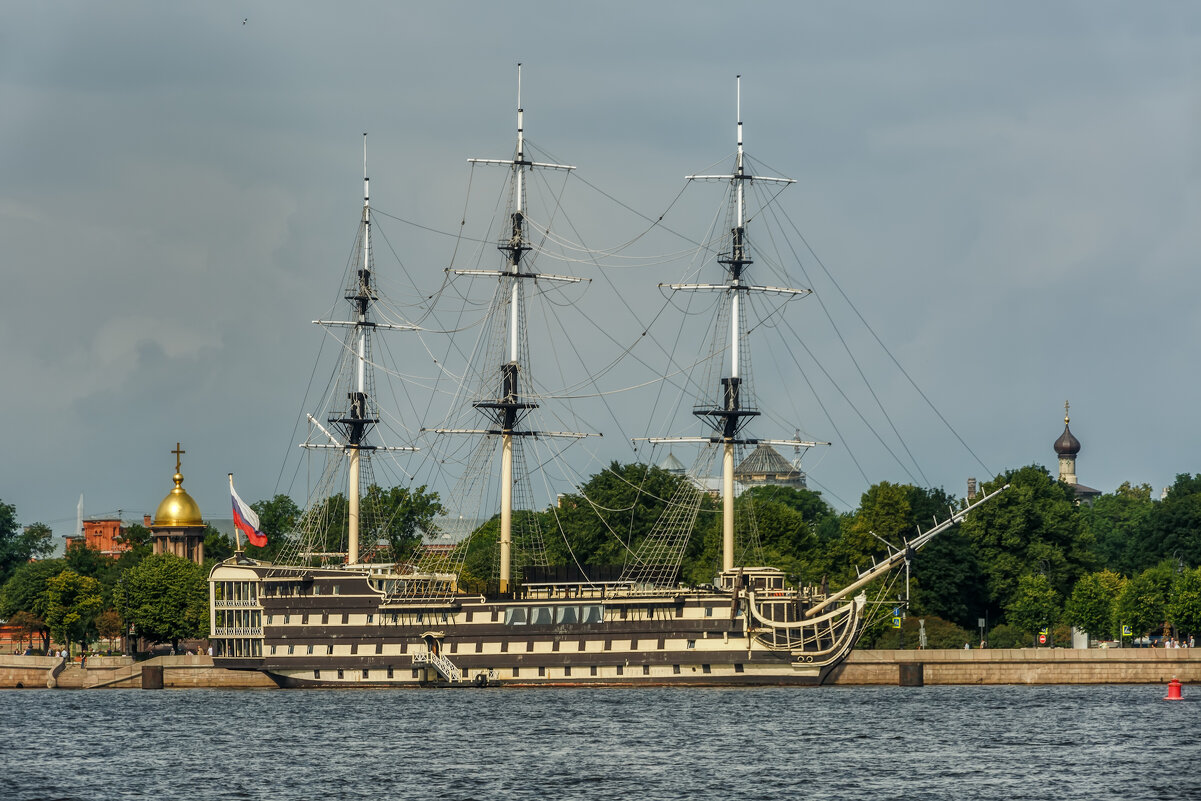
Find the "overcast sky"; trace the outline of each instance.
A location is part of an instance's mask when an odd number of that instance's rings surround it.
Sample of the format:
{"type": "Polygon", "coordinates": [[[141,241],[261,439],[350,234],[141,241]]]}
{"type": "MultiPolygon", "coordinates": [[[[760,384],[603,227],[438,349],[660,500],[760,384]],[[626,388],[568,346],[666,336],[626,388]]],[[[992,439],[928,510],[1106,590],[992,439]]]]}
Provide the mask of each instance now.
{"type": "MultiPolygon", "coordinates": [[[[361,134],[370,131],[373,206],[442,232],[456,230],[472,157],[508,157],[512,148],[516,61],[525,62],[523,96],[530,138],[644,215],[660,214],[679,192],[686,174],[723,164],[733,149],[733,76],[742,73],[748,152],[797,181],[782,202],[826,268],[971,450],[967,451],[894,371],[882,370],[877,389],[929,481],[961,496],[965,479],[1036,462],[1053,468],[1065,399],[1071,401],[1080,482],[1108,492],[1125,480],[1165,487],[1177,473],[1201,471],[1200,374],[1196,368],[1201,280],[1201,7],[1191,3],[530,3],[236,3],[25,3],[6,7],[0,32],[0,370],[1,500],[15,505],[21,522],[48,521],[59,535],[71,531],[80,492],[88,514],[150,514],[171,487],[175,441],[183,442],[185,485],[209,518],[230,516],[225,474],[234,471],[247,501],[301,489],[278,480],[322,333],[309,323],[331,308],[354,235],[361,193],[361,134]]],[[[870,482],[911,480],[893,461],[862,446],[854,469],[836,445],[806,459],[810,477],[841,508],[853,507],[870,482]]],[[[387,231],[416,287],[436,288],[454,242],[394,223],[387,231]]],[[[614,246],[646,228],[636,217],[589,219],[597,247],[614,246]]],[[[838,439],[816,411],[803,430],[820,439],[838,439]]],[[[616,439],[598,458],[630,458],[616,439]]]]}

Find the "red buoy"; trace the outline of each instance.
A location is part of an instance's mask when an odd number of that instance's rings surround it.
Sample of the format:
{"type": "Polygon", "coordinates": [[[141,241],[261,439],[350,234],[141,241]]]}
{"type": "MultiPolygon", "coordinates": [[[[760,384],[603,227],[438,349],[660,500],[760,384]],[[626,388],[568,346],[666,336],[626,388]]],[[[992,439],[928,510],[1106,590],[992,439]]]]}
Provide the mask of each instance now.
{"type": "Polygon", "coordinates": [[[1181,689],[1181,682],[1177,679],[1173,678],[1169,683],[1168,688],[1168,694],[1163,700],[1182,700],[1181,689]]]}

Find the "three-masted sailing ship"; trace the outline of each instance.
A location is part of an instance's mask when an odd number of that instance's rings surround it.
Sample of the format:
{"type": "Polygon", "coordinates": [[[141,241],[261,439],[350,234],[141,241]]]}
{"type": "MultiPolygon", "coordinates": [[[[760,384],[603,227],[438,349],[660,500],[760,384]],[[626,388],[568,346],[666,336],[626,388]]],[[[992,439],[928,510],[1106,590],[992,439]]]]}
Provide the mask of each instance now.
{"type": "Polygon", "coordinates": [[[342,363],[324,420],[309,416],[311,437],[302,445],[332,457],[317,489],[327,500],[309,502],[288,550],[270,564],[239,554],[214,567],[210,577],[213,660],[220,667],[263,671],[282,686],[552,685],[573,684],[821,684],[854,646],[864,627],[868,585],[908,564],[914,551],[992,496],[951,512],[947,519],[896,548],[845,587],[791,586],[781,569],[736,561],[735,463],[739,450],[765,445],[807,448],[821,444],[798,438],[764,439],[750,434],[759,411],[747,374],[749,340],[743,306],[753,294],[799,299],[809,290],[754,283],[745,191],[752,182],[786,185],[789,179],[751,174],[744,160],[740,99],[735,163],[728,174],[688,176],[690,180],[722,181],[729,189],[729,218],[715,263],[722,273],[718,281],[666,285],[668,292],[718,293],[720,347],[705,391],[690,411],[706,430],[701,436],[652,438],[651,443],[695,443],[720,458],[721,565],[712,583],[694,587],[680,581],[680,563],[706,488],[684,480],[649,533],[617,568],[551,565],[529,509],[528,479],[522,476],[526,442],[557,438],[580,439],[587,433],[547,430],[536,423],[540,397],[533,389],[524,305],[530,287],[579,282],[577,277],[538,272],[533,264],[525,185],[533,171],[571,171],[572,166],[531,160],[526,151],[519,73],[516,148],[511,159],[472,161],[506,167],[511,183],[498,269],[451,270],[453,274],[497,283],[488,315],[488,341],[478,351],[492,363],[474,371],[477,381],[458,395],[476,423],[430,428],[428,435],[478,438],[480,444],[460,459],[470,468],[500,461],[496,581],[483,586],[463,580],[465,543],[482,520],[455,510],[457,501],[487,494],[471,470],[446,499],[450,514],[408,554],[386,553],[388,520],[379,519],[368,500],[379,493],[370,464],[383,453],[415,449],[377,436],[381,415],[373,371],[375,338],[379,332],[419,328],[395,316],[380,319],[372,249],[372,214],[366,177],[356,261],[345,284],[346,319],[315,321],[341,334],[342,363]],[[344,521],[345,541],[329,537],[333,519],[344,521]]]}

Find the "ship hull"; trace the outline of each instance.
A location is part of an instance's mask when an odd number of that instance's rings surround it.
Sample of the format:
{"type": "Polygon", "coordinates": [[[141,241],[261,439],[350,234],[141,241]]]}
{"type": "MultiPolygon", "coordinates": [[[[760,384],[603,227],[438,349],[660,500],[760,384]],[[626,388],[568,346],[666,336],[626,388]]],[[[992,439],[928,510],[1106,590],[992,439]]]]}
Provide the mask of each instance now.
{"type": "Polygon", "coordinates": [[[804,605],[794,590],[741,588],[644,591],[599,587],[559,587],[495,598],[477,595],[433,600],[389,598],[379,579],[363,571],[235,565],[227,562],[214,568],[211,578],[213,660],[218,667],[262,671],[282,687],[705,686],[820,685],[852,648],[862,626],[861,603],[850,602],[812,620],[804,619],[804,605]]]}

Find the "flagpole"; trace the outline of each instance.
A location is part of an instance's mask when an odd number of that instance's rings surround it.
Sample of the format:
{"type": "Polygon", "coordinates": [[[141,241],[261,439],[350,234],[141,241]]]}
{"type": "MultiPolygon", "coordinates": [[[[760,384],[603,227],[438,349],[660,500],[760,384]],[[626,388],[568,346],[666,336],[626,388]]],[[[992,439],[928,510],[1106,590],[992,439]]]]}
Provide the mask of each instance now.
{"type": "MultiPolygon", "coordinates": [[[[240,531],[235,521],[235,553],[238,554],[242,553],[243,549],[241,543],[240,531]]],[[[228,474],[231,493],[231,503],[234,494],[233,477],[232,471],[228,474]]]]}

